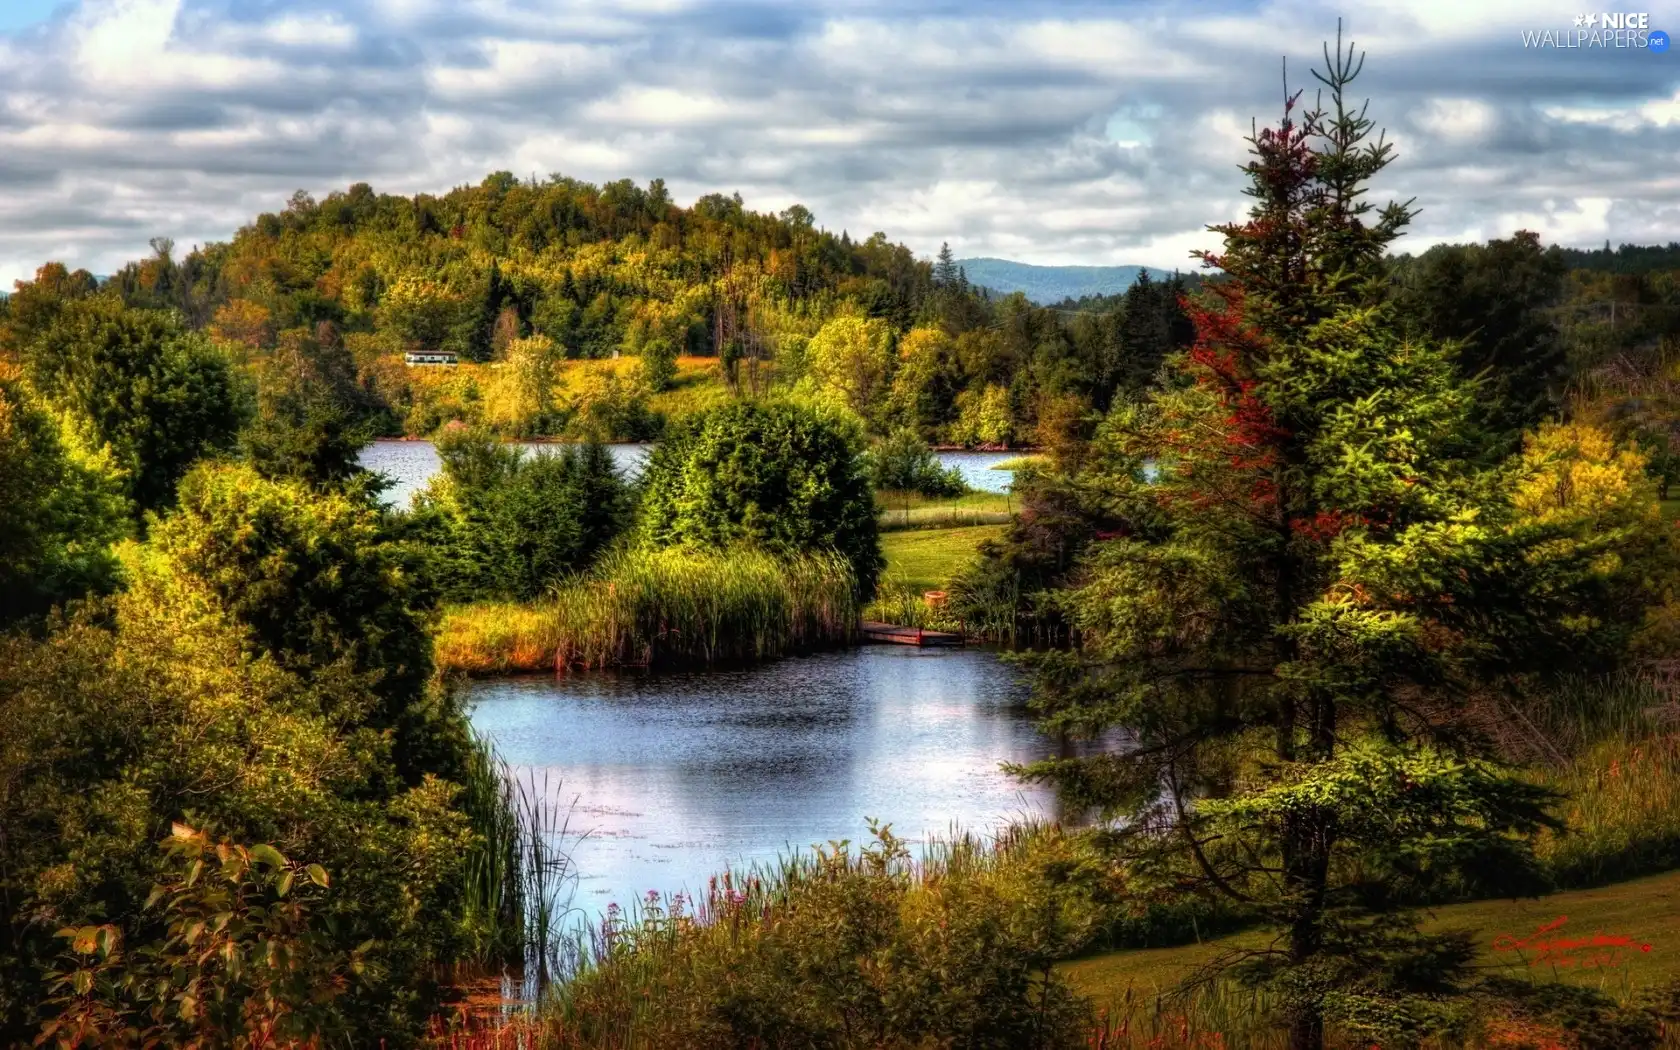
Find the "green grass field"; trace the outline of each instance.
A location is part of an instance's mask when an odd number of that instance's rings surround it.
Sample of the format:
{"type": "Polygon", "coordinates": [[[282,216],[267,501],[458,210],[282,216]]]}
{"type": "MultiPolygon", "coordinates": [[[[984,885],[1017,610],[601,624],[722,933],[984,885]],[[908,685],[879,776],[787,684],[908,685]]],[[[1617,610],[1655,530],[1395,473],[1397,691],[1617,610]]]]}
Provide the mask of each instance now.
{"type": "Polygon", "coordinates": [[[930,498],[914,493],[883,491],[875,494],[883,530],[893,530],[1006,524],[1019,507],[1019,503],[1006,493],[970,492],[958,497],[930,498]]]}
{"type": "MultiPolygon", "coordinates": [[[[1429,929],[1474,929],[1482,952],[1478,964],[1509,975],[1592,985],[1612,994],[1680,978],[1680,871],[1595,889],[1560,893],[1535,900],[1478,902],[1434,908],[1425,927],[1429,929]],[[1536,933],[1559,919],[1567,920],[1550,932],[1536,933]],[[1547,959],[1547,942],[1554,950],[1547,959]]],[[[1114,953],[1067,962],[1060,969],[1077,988],[1102,1006],[1123,1001],[1129,988],[1134,997],[1169,992],[1194,970],[1227,949],[1262,946],[1265,934],[1244,933],[1198,945],[1114,953]]]]}
{"type": "Polygon", "coordinates": [[[890,532],[882,537],[882,547],[887,563],[882,578],[882,587],[920,592],[943,588],[952,576],[974,557],[978,545],[983,541],[1001,536],[1004,530],[1003,525],[980,525],[942,529],[915,529],[890,532]]]}

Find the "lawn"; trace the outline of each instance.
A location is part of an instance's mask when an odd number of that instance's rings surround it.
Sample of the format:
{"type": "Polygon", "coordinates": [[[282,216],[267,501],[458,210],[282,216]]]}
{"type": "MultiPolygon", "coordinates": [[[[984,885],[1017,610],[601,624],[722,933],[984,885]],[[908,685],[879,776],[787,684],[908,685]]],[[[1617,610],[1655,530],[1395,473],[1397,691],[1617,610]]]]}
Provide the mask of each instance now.
{"type": "MultiPolygon", "coordinates": [[[[1479,964],[1516,976],[1589,984],[1614,994],[1680,977],[1680,871],[1599,888],[1561,893],[1534,900],[1476,902],[1436,908],[1425,927],[1433,929],[1474,929],[1481,952],[1479,964]]],[[[1195,968],[1227,949],[1262,945],[1265,934],[1244,933],[1198,945],[1114,953],[1067,962],[1060,969],[1077,988],[1101,1005],[1121,1002],[1130,988],[1135,996],[1169,991],[1195,968]]]]}
{"type": "Polygon", "coordinates": [[[929,498],[916,493],[893,491],[881,491],[876,494],[882,529],[887,530],[1006,524],[1020,505],[1008,493],[971,492],[955,497],[929,498]]]}
{"type": "Polygon", "coordinates": [[[973,558],[981,541],[1000,537],[1005,529],[1002,525],[981,525],[954,528],[901,530],[884,534],[881,545],[887,562],[882,578],[883,588],[902,589],[917,593],[943,588],[953,574],[973,558]]]}

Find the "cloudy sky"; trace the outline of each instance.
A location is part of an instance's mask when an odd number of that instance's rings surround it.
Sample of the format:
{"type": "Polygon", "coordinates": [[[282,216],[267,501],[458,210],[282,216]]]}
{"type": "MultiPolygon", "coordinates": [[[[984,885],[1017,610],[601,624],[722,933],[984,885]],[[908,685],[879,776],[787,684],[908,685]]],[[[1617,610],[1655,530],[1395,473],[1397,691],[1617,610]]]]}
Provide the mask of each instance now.
{"type": "MultiPolygon", "coordinates": [[[[1522,32],[1570,28],[1578,11],[1542,0],[1369,0],[1206,3],[854,0],[614,0],[0,0],[0,281],[10,282],[51,257],[107,273],[161,234],[184,246],[223,238],[300,187],[318,196],[360,180],[387,192],[441,191],[505,168],[523,177],[557,172],[594,181],[663,177],[680,203],[711,191],[739,191],[758,210],[805,203],[827,229],[882,230],[927,256],[948,240],[959,256],[994,255],[1041,263],[1185,265],[1189,248],[1212,245],[1202,226],[1241,214],[1242,134],[1280,109],[1282,58],[1302,85],[1340,14],[1370,61],[1359,85],[1400,154],[1379,188],[1423,208],[1406,247],[1532,230],[1566,245],[1680,240],[1680,51],[1525,49],[1522,32]]],[[[1680,28],[1680,5],[1649,12],[1652,28],[1680,28]]]]}

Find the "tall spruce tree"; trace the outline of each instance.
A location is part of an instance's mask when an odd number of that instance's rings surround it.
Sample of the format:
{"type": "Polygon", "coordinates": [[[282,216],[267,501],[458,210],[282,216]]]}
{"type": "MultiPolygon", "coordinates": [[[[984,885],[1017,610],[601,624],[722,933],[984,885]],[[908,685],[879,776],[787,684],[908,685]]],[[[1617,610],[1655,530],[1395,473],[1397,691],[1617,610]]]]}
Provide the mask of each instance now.
{"type": "Polygon", "coordinates": [[[942,288],[953,288],[958,285],[961,274],[948,243],[943,242],[932,270],[932,279],[935,285],[942,288]]]}
{"type": "Polygon", "coordinates": [[[1250,137],[1250,219],[1217,227],[1225,248],[1202,259],[1226,273],[1211,306],[1191,304],[1195,344],[1177,359],[1182,381],[1113,410],[1096,441],[1102,465],[1084,476],[1126,528],[1093,546],[1064,608],[1081,641],[1077,651],[1040,657],[1036,704],[1050,731],[1096,738],[1123,726],[1132,744],[1086,757],[1049,760],[1017,771],[1059,786],[1067,800],[1127,819],[1102,833],[1139,897],[1201,892],[1242,902],[1278,933],[1268,946],[1224,957],[1224,972],[1272,991],[1295,1050],[1319,1050],[1328,1024],[1395,1046],[1451,1024],[1473,951],[1467,936],[1423,934],[1407,907],[1452,892],[1517,888],[1536,879],[1531,837],[1550,822],[1547,795],[1513,775],[1476,739],[1465,706],[1523,674],[1612,664],[1643,612],[1628,548],[1648,541],[1652,518],[1642,510],[1594,523],[1580,513],[1537,511],[1527,497],[1564,458],[1557,437],[1497,472],[1479,466],[1472,399],[1445,347],[1405,340],[1385,298],[1383,256],[1412,214],[1404,204],[1373,209],[1364,185],[1391,161],[1391,149],[1346,94],[1363,63],[1338,37],[1334,57],[1326,45],[1320,105],[1298,116],[1299,93],[1287,97],[1283,121],[1250,137]]]}

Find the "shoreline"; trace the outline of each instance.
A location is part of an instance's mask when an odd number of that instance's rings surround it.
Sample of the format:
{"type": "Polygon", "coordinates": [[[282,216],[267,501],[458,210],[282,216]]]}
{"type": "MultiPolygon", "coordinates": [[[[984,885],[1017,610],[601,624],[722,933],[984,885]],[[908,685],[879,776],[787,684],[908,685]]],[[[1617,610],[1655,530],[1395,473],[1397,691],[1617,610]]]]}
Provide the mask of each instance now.
{"type": "MultiPolygon", "coordinates": [[[[928,445],[932,452],[1009,453],[1023,456],[1041,454],[1044,450],[1038,446],[1009,446],[990,444],[971,447],[962,445],[944,444],[928,445]]],[[[503,443],[534,444],[560,444],[583,445],[589,442],[554,436],[538,436],[518,438],[498,437],[503,443]]],[[[368,444],[435,443],[435,438],[412,436],[376,436],[368,444]]],[[[599,442],[604,445],[615,446],[649,446],[657,444],[657,440],[619,440],[599,442]]]]}

